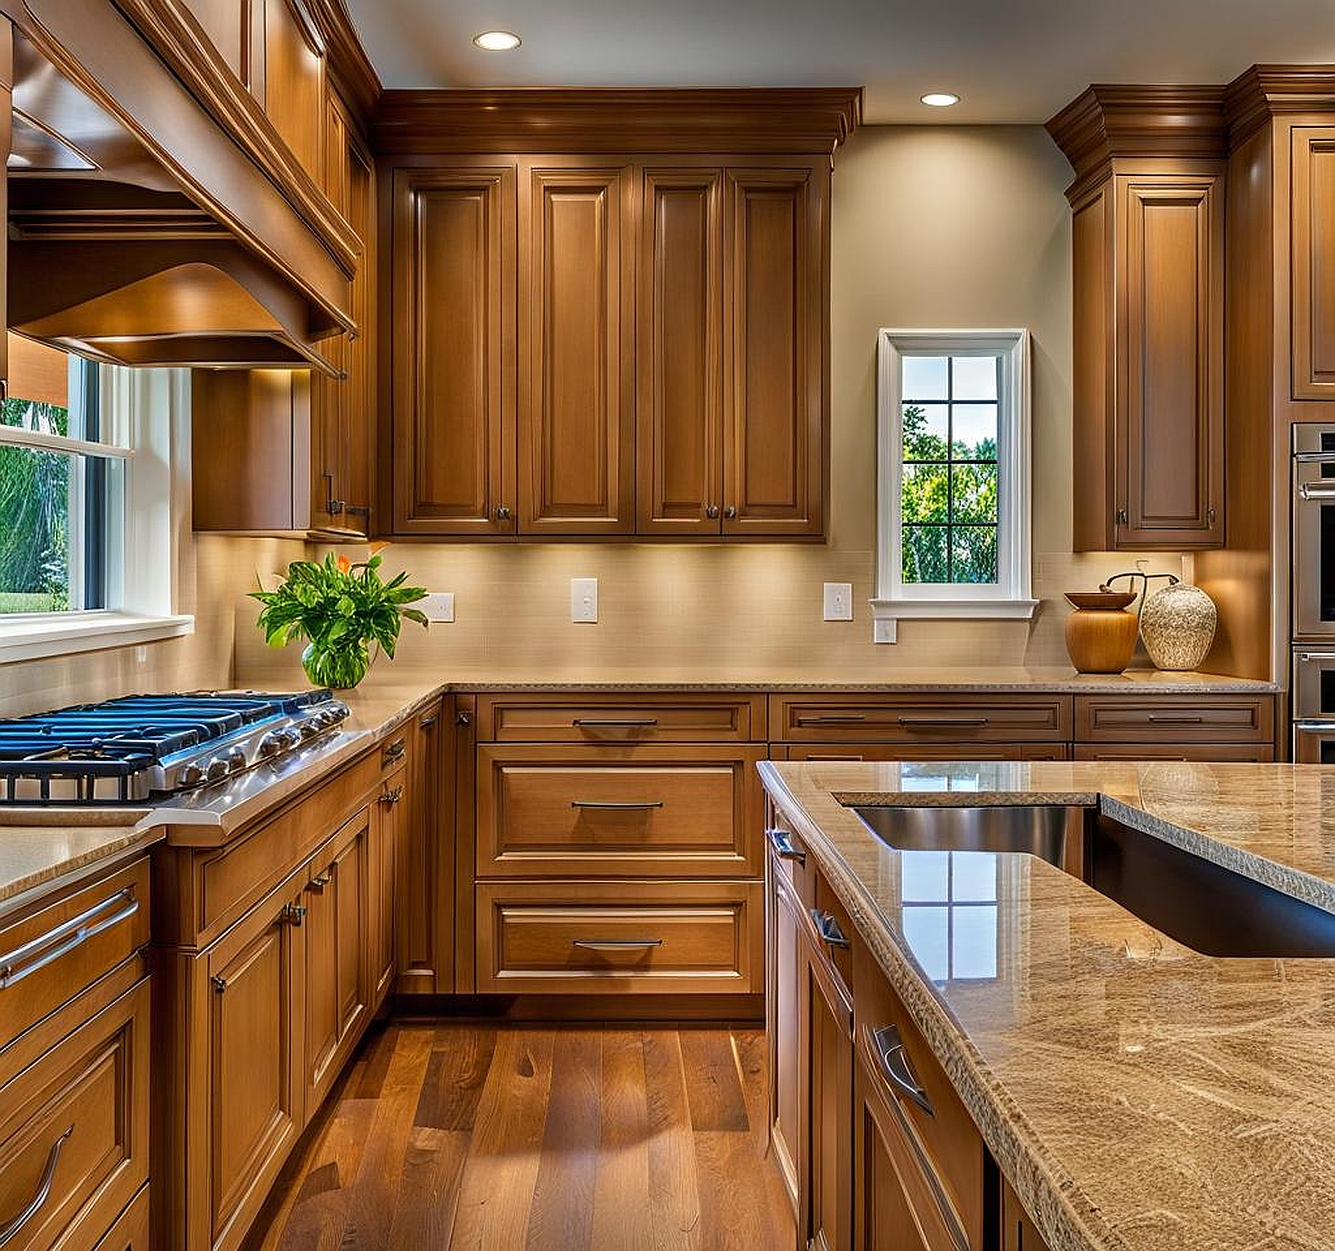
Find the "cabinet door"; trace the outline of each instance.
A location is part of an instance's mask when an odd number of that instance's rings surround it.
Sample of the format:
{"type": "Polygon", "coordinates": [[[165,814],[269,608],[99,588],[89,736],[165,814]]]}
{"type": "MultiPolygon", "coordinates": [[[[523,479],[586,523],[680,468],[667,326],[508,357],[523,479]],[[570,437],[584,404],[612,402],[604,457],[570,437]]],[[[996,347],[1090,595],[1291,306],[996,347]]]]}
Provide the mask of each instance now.
{"type": "Polygon", "coordinates": [[[397,861],[407,852],[401,847],[408,831],[405,815],[405,798],[407,794],[407,769],[401,767],[383,781],[375,803],[371,834],[370,893],[369,917],[370,991],[372,1005],[378,1007],[392,986],[395,972],[395,882],[397,861]]]}
{"type": "Polygon", "coordinates": [[[523,362],[519,398],[520,531],[526,534],[628,534],[634,529],[634,262],[631,206],[634,188],[631,168],[618,166],[588,168],[524,166],[520,192],[520,358],[523,362]]]}
{"type": "Polygon", "coordinates": [[[722,175],[719,169],[644,169],[642,179],[637,335],[637,532],[641,534],[716,535],[721,531],[722,495],[722,175]]]}
{"type": "Polygon", "coordinates": [[[304,1061],[305,1107],[318,1108],[369,1012],[369,963],[365,958],[369,917],[369,813],[364,810],[339,831],[313,862],[311,876],[304,889],[305,919],[305,1042],[304,1061]]]}
{"type": "Polygon", "coordinates": [[[263,22],[257,20],[263,0],[185,0],[184,6],[194,17],[221,58],[247,89],[254,89],[262,85],[264,52],[263,44],[264,34],[263,22]]]}
{"type": "Polygon", "coordinates": [[[395,934],[397,974],[396,989],[399,994],[442,994],[453,990],[452,907],[455,883],[451,789],[445,779],[453,775],[453,752],[449,750],[448,700],[445,706],[436,705],[416,719],[410,733],[403,819],[404,833],[396,866],[395,934]]]}
{"type": "Polygon", "coordinates": [[[1119,239],[1123,242],[1118,323],[1120,398],[1115,446],[1117,507],[1115,536],[1119,547],[1208,547],[1223,543],[1224,406],[1223,363],[1224,201],[1221,176],[1119,176],[1119,239]]]}
{"type": "Polygon", "coordinates": [[[326,87],[326,66],[320,35],[296,0],[263,0],[264,24],[264,104],[266,114],[304,169],[319,181],[323,166],[326,87]]]}
{"type": "Polygon", "coordinates": [[[806,1070],[808,1234],[810,1245],[818,1251],[849,1251],[852,1245],[853,1068],[852,1006],[833,985],[824,956],[804,941],[806,988],[806,1070]]]}
{"type": "Polygon", "coordinates": [[[1335,400],[1335,127],[1293,127],[1291,138],[1292,168],[1291,224],[1292,236],[1292,396],[1299,400],[1335,400]]]}
{"type": "Polygon", "coordinates": [[[770,1142],[794,1211],[800,1215],[799,1179],[803,1171],[801,1154],[804,1124],[801,1075],[804,1063],[802,1022],[804,1014],[803,1002],[807,975],[800,938],[800,905],[781,867],[770,857],[767,862],[767,971],[766,1020],[770,1065],[770,1142]]]}
{"type": "Polygon", "coordinates": [[[393,343],[394,529],[401,534],[513,535],[515,499],[514,438],[515,404],[515,169],[511,166],[480,166],[467,168],[395,170],[393,188],[393,343]]]}
{"type": "Polygon", "coordinates": [[[729,169],[726,176],[725,284],[724,534],[820,536],[823,526],[827,395],[825,330],[828,290],[825,202],[829,183],[828,171],[814,166],[795,170],[729,169]]]}
{"type": "Polygon", "coordinates": [[[301,941],[302,905],[292,897],[257,907],[196,963],[197,979],[193,990],[198,1022],[193,1034],[203,1049],[203,1076],[207,1113],[199,1125],[207,1175],[190,1168],[191,1246],[233,1245],[262,1203],[304,1121],[299,1066],[293,1059],[302,1055],[304,1015],[301,1009],[304,945],[301,941]]]}
{"type": "Polygon", "coordinates": [[[1001,1227],[1002,1231],[1001,1246],[1002,1251],[1048,1251],[1047,1246],[1037,1228],[1024,1209],[1013,1189],[1003,1178],[1001,1184],[1001,1227]]]}

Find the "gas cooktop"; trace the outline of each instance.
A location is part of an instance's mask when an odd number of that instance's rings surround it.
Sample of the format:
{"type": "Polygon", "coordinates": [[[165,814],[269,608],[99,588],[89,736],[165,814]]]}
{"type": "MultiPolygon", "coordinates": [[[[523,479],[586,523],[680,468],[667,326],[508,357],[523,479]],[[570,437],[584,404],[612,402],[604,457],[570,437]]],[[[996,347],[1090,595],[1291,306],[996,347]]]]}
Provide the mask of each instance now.
{"type": "Polygon", "coordinates": [[[0,804],[25,806],[134,803],[215,783],[298,748],[341,724],[350,711],[326,689],[295,693],[205,692],[165,695],[138,695],[0,722],[0,804]]]}

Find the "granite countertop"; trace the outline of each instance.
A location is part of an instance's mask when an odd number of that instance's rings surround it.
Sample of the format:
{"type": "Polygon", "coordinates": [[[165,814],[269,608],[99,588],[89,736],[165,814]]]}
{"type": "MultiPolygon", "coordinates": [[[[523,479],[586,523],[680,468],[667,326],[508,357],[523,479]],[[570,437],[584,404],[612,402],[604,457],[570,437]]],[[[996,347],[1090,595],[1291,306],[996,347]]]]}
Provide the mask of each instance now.
{"type": "Polygon", "coordinates": [[[1057,802],[1099,807],[1118,820],[1335,911],[1335,772],[1318,766],[1181,764],[939,763],[928,765],[775,762],[760,766],[767,787],[807,844],[966,1102],[993,1153],[1054,1251],[1313,1251],[1335,1245],[1335,960],[1212,959],[1179,945],[1059,869],[1026,855],[998,857],[996,912],[971,908],[967,918],[986,932],[963,953],[972,967],[949,977],[949,949],[925,940],[921,916],[900,902],[905,874],[925,866],[879,842],[844,804],[930,805],[1057,802]]]}

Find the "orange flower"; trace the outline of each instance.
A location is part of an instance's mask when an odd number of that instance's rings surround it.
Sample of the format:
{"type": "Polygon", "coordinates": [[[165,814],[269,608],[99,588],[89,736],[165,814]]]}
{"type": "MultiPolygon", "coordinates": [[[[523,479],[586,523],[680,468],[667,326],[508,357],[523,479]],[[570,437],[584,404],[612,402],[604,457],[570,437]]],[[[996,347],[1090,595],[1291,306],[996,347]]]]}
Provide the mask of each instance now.
{"type": "Polygon", "coordinates": [[[337,567],[340,573],[345,574],[349,573],[351,566],[350,560],[344,555],[337,556],[337,567]]]}
{"type": "Polygon", "coordinates": [[[377,541],[369,544],[369,554],[373,556],[378,554],[391,545],[386,541],[377,541]]]}

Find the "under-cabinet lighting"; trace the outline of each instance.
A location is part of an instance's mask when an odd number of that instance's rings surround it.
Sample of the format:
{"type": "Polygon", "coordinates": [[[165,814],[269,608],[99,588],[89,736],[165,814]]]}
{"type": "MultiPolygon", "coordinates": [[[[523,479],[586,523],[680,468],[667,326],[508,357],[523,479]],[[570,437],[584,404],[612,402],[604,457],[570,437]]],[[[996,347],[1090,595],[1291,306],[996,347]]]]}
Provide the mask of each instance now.
{"type": "Polygon", "coordinates": [[[520,46],[522,41],[518,35],[507,31],[493,30],[481,32],[473,38],[473,42],[478,48],[489,51],[508,51],[516,49],[520,46]]]}

